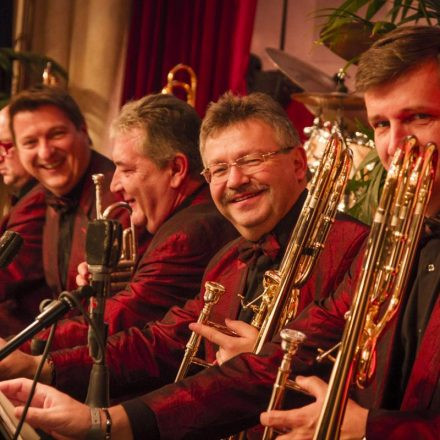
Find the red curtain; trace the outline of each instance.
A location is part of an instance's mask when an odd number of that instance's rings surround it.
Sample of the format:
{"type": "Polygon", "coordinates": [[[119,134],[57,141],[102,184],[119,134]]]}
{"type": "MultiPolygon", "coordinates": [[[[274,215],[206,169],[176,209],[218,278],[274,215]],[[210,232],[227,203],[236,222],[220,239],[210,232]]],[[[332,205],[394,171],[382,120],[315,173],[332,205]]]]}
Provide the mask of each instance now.
{"type": "Polygon", "coordinates": [[[172,67],[179,63],[187,64],[193,68],[198,78],[196,101],[196,108],[202,117],[209,102],[215,100],[228,89],[238,93],[246,94],[245,76],[247,68],[257,0],[133,0],[133,7],[124,82],[123,102],[141,97],[149,93],[158,93],[165,84],[167,74],[172,67]]]}

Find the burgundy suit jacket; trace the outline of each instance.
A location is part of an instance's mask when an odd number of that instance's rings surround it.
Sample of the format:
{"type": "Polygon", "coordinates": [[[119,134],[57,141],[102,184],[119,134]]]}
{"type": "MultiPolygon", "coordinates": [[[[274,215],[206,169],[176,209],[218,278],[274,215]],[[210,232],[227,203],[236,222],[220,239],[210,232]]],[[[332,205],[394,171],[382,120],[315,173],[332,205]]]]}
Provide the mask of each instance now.
{"type": "Polygon", "coordinates": [[[39,305],[42,300],[51,297],[51,292],[45,281],[42,260],[42,236],[46,210],[45,197],[42,187],[37,185],[21,198],[12,208],[2,221],[0,227],[0,236],[8,229],[19,233],[23,239],[23,245],[16,257],[6,268],[0,269],[0,336],[5,337],[15,334],[31,322],[39,312],[39,305]]]}
{"type": "MultiPolygon", "coordinates": [[[[139,393],[143,390],[155,389],[173,380],[182,357],[184,348],[189,336],[188,323],[196,321],[204,302],[199,298],[187,301],[183,308],[173,307],[160,322],[153,323],[141,329],[131,328],[111,336],[108,341],[107,357],[111,374],[111,390],[113,397],[131,392],[139,393]]],[[[308,303],[314,298],[324,296],[338,285],[354,257],[357,253],[367,233],[367,227],[344,217],[335,222],[329,237],[328,244],[318,261],[312,277],[302,290],[302,304],[308,303]]],[[[219,303],[213,317],[222,322],[225,317],[236,318],[239,308],[236,296],[247,274],[247,267],[237,259],[237,247],[241,239],[228,245],[213,259],[205,273],[203,281],[217,281],[226,286],[226,292],[219,303]]],[[[86,347],[79,349],[57,351],[52,357],[56,372],[56,386],[70,393],[74,393],[87,377],[90,369],[90,361],[86,347]]],[[[207,344],[206,351],[207,358],[213,360],[214,349],[207,344]]],[[[237,372],[239,382],[244,371],[237,372]]]]}
{"type": "MultiPolygon", "coordinates": [[[[84,178],[84,184],[75,216],[74,224],[72,245],[68,265],[68,273],[64,289],[68,290],[72,290],[77,287],[76,282],[77,268],[78,264],[86,260],[85,249],[85,243],[88,221],[96,219],[95,187],[92,180],[92,175],[98,173],[104,174],[103,195],[103,199],[102,204],[104,208],[113,203],[121,200],[120,195],[111,193],[109,189],[114,170],[114,165],[109,159],[94,151],[92,151],[90,162],[84,178]]],[[[56,297],[63,289],[59,274],[58,260],[59,223],[60,215],[53,207],[48,206],[46,213],[46,221],[44,226],[43,243],[43,261],[46,280],[56,297]]],[[[126,210],[122,210],[115,218],[119,220],[126,228],[129,224],[129,216],[126,210]]]]}
{"type": "MultiPolygon", "coordinates": [[[[257,423],[259,414],[266,409],[276,373],[282,354],[276,340],[265,345],[262,355],[243,354],[232,359],[221,366],[210,368],[177,384],[169,385],[126,404],[133,426],[145,424],[145,420],[138,419],[130,409],[134,407],[141,411],[144,403],[152,410],[159,429],[161,439],[200,438],[221,438],[257,423]]],[[[400,410],[381,410],[388,377],[392,372],[388,369],[393,351],[392,345],[396,332],[396,321],[388,327],[378,342],[377,351],[378,364],[373,382],[364,390],[355,390],[353,397],[370,410],[368,419],[366,436],[367,440],[398,439],[438,439],[440,432],[440,391],[439,387],[440,361],[440,300],[437,298],[415,360],[400,410]]],[[[307,338],[294,359],[292,370],[295,374],[327,376],[331,367],[314,361],[318,347],[329,348],[340,340],[345,323],[344,314],[349,308],[362,262],[362,252],[354,261],[343,282],[329,298],[310,304],[289,327],[305,332],[307,338]]],[[[286,407],[301,406],[307,402],[303,397],[289,392],[286,407]]],[[[440,285],[440,275],[437,270],[430,281],[435,289],[440,285]]],[[[440,253],[435,262],[440,263],[440,253]]]]}
{"type": "MultiPolygon", "coordinates": [[[[110,334],[132,327],[142,327],[151,321],[158,320],[174,305],[182,306],[187,299],[195,297],[199,291],[201,279],[207,264],[214,254],[226,243],[239,235],[230,223],[220,214],[211,200],[208,188],[204,186],[193,195],[189,196],[164,223],[154,235],[150,245],[140,259],[132,279],[126,289],[114,295],[106,301],[105,318],[110,334]]],[[[59,322],[53,342],[51,350],[86,345],[88,326],[81,317],[59,322]]],[[[48,330],[37,335],[39,339],[47,339],[48,330]]],[[[23,349],[28,350],[30,346],[26,345],[23,349]]]]}

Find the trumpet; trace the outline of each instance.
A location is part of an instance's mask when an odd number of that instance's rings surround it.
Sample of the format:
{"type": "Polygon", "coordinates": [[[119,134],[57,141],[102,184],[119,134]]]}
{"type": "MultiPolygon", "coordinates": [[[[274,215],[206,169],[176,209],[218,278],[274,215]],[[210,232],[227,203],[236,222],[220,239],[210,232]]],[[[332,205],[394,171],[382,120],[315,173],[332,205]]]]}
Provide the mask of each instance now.
{"type": "MultiPolygon", "coordinates": [[[[291,372],[291,365],[293,358],[297,351],[300,345],[306,338],[305,334],[301,332],[289,329],[283,329],[280,333],[282,350],[284,350],[284,355],[282,361],[278,370],[276,379],[274,383],[272,394],[269,402],[268,409],[269,410],[280,407],[284,396],[284,392],[286,388],[302,391],[295,382],[288,379],[291,372]]],[[[270,440],[273,436],[273,428],[266,427],[263,434],[262,440],[270,440]]]]}
{"type": "Polygon", "coordinates": [[[190,66],[180,63],[179,63],[170,70],[167,76],[167,83],[162,90],[161,93],[166,94],[175,94],[175,90],[181,90],[185,94],[187,103],[194,107],[195,107],[197,86],[197,79],[196,75],[194,71],[190,66]],[[175,78],[179,72],[185,72],[188,77],[188,81],[179,80],[175,78]]]}
{"type": "MultiPolygon", "coordinates": [[[[199,365],[204,367],[211,366],[205,361],[196,357],[195,358],[201,341],[201,336],[194,332],[193,331],[187,344],[184,356],[176,377],[175,382],[177,382],[185,377],[191,364],[199,365]]],[[[225,291],[225,287],[220,284],[215,282],[206,282],[205,285],[204,302],[204,306],[198,318],[198,323],[207,324],[212,308],[219,300],[221,296],[225,291]]]]}
{"type": "MultiPolygon", "coordinates": [[[[130,218],[130,227],[123,230],[122,237],[121,255],[115,270],[111,276],[111,288],[112,292],[116,292],[124,288],[132,276],[137,257],[137,243],[135,226],[130,218]]],[[[102,202],[102,198],[104,174],[93,174],[92,178],[95,185],[96,209],[96,218],[105,220],[109,218],[116,209],[125,209],[131,214],[132,210],[128,203],[120,201],[112,204],[103,211],[102,202]]]]}
{"type": "Polygon", "coordinates": [[[395,317],[403,296],[421,232],[422,226],[434,179],[437,152],[435,144],[426,144],[421,154],[416,137],[407,137],[402,148],[397,150],[387,175],[383,191],[373,222],[366,248],[360,275],[336,360],[331,376],[326,397],[318,423],[314,438],[316,440],[339,438],[340,430],[347,402],[349,388],[353,383],[362,388],[368,384],[374,375],[375,367],[375,348],[378,340],[389,322],[395,317]]]}

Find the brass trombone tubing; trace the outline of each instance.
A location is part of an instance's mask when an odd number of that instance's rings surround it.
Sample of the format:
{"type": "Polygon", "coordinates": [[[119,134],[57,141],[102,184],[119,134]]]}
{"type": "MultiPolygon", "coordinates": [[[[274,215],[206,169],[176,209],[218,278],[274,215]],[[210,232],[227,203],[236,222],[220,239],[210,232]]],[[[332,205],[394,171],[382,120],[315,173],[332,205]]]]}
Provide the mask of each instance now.
{"type": "MultiPolygon", "coordinates": [[[[368,354],[371,356],[377,340],[385,325],[395,314],[407,281],[409,269],[412,262],[420,233],[424,214],[432,186],[434,170],[432,166],[435,149],[433,144],[427,145],[423,161],[408,161],[408,156],[416,154],[413,141],[409,138],[406,145],[409,149],[406,158],[404,149],[397,150],[390,167],[368,240],[361,271],[347,323],[344,330],[340,348],[332,371],[326,396],[313,440],[333,440],[339,438],[340,431],[348,398],[348,390],[354,379],[359,384],[363,383],[356,378],[360,364],[365,361],[362,344],[370,343],[368,354]],[[406,204],[411,205],[410,209],[398,206],[399,215],[405,213],[405,220],[411,223],[403,226],[403,235],[407,232],[411,235],[403,247],[404,252],[392,291],[387,316],[381,320],[376,329],[368,319],[368,305],[373,301],[373,316],[374,314],[374,301],[379,297],[383,302],[382,292],[372,293],[376,283],[376,271],[380,262],[381,255],[387,242],[386,235],[389,231],[390,225],[388,221],[395,195],[398,191],[398,184],[409,169],[403,169],[402,164],[415,164],[407,183],[413,185],[415,180],[418,185],[415,192],[409,187],[406,204]]],[[[371,377],[371,373],[369,362],[367,371],[371,377]]]]}
{"type": "Polygon", "coordinates": [[[286,317],[285,312],[290,300],[292,290],[300,288],[309,277],[314,264],[322,249],[334,217],[347,180],[351,166],[351,155],[340,133],[334,133],[331,137],[323,156],[322,163],[314,175],[311,183],[309,192],[299,219],[292,233],[290,241],[282,260],[278,274],[280,281],[275,293],[275,297],[268,308],[266,317],[262,322],[254,349],[255,354],[260,353],[264,344],[283,328],[293,316],[286,317]],[[326,191],[330,187],[335,189],[326,193],[327,197],[322,197],[322,190],[326,191]],[[305,255],[307,249],[311,255],[305,255]],[[320,226],[318,219],[322,219],[320,226]],[[335,182],[335,188],[331,185],[335,182]]]}

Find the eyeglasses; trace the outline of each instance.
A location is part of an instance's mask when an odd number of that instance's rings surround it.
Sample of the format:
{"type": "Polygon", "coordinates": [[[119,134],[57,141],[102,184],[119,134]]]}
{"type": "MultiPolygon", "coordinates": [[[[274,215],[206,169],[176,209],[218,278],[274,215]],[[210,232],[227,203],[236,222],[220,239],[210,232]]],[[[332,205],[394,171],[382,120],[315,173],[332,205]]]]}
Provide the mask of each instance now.
{"type": "Polygon", "coordinates": [[[285,153],[293,149],[295,147],[287,147],[279,150],[266,153],[254,153],[241,157],[230,163],[215,163],[204,169],[201,173],[205,178],[208,183],[213,183],[215,184],[227,181],[232,166],[237,166],[246,175],[255,173],[259,171],[263,163],[277,154],[285,153]]]}
{"type": "Polygon", "coordinates": [[[0,141],[0,157],[5,157],[8,153],[11,148],[14,147],[14,146],[13,142],[9,141],[0,141]]]}

